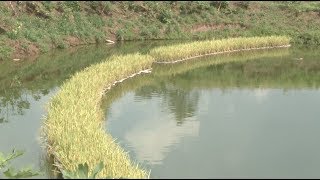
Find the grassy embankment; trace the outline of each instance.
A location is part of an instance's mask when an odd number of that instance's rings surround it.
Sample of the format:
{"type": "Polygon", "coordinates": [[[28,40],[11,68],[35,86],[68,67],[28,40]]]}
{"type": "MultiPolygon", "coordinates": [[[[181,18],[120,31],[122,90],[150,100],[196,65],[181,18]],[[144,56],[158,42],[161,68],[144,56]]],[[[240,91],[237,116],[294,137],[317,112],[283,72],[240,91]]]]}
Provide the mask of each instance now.
{"type": "MultiPolygon", "coordinates": [[[[108,59],[104,62],[93,65],[76,74],[69,80],[61,86],[59,93],[50,101],[48,114],[45,123],[43,131],[48,145],[48,151],[55,156],[60,169],[72,171],[80,164],[87,162],[90,168],[102,161],[106,164],[102,172],[98,177],[129,178],[142,178],[148,175],[146,171],[131,163],[128,156],[114,140],[110,134],[106,134],[102,127],[103,111],[100,106],[103,93],[108,89],[116,82],[120,82],[125,78],[142,71],[151,68],[153,62],[160,58],[167,57],[161,55],[169,53],[159,51],[168,49],[163,48],[152,50],[150,51],[158,53],[150,53],[151,55],[130,54],[123,56],[114,56],[108,59]]],[[[289,39],[284,37],[262,37],[260,38],[244,38],[216,41],[210,41],[198,42],[200,46],[209,45],[213,46],[207,50],[216,52],[230,50],[231,47],[240,49],[247,48],[256,48],[268,46],[288,45],[289,39]]],[[[189,49],[184,49],[186,44],[171,46],[179,49],[189,55],[192,55],[189,49]]],[[[192,53],[197,55],[208,52],[197,48],[192,53]]],[[[171,55],[169,60],[175,61],[171,55]]],[[[174,58],[181,58],[180,54],[174,58]]],[[[174,54],[173,50],[169,52],[174,54]]]]}
{"type": "Polygon", "coordinates": [[[137,1],[133,2],[123,1],[88,2],[74,1],[45,1],[39,2],[9,1],[0,3],[0,59],[21,58],[47,52],[54,48],[66,48],[77,45],[95,43],[105,43],[105,39],[110,39],[114,41],[139,40],[152,39],[150,40],[167,39],[199,39],[203,40],[214,38],[244,37],[278,35],[292,36],[291,44],[297,44],[320,45],[320,39],[320,2],[267,2],[197,1],[190,2],[176,1],[167,2],[137,1]]]}

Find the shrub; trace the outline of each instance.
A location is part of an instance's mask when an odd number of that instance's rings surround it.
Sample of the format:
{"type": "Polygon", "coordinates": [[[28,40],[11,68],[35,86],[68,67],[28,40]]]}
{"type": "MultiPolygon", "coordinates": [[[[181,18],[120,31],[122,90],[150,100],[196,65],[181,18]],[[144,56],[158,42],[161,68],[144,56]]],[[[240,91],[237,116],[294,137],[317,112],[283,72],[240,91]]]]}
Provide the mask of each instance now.
{"type": "Polygon", "coordinates": [[[9,58],[9,57],[13,51],[12,47],[9,46],[5,44],[1,44],[0,42],[0,60],[3,60],[9,58]]]}
{"type": "Polygon", "coordinates": [[[159,18],[160,22],[165,23],[170,23],[172,21],[173,15],[170,9],[169,10],[167,9],[162,9],[158,17],[158,20],[159,18]]]}
{"type": "Polygon", "coordinates": [[[71,9],[72,11],[76,11],[77,12],[81,10],[81,9],[80,5],[78,1],[65,1],[64,3],[66,7],[71,9]]]}
{"type": "Polygon", "coordinates": [[[23,153],[22,151],[17,151],[13,150],[11,154],[7,156],[4,156],[0,151],[0,170],[4,169],[8,169],[2,173],[8,178],[16,178],[14,179],[21,178],[27,178],[39,175],[39,173],[34,171],[31,169],[24,169],[16,171],[14,168],[10,167],[8,167],[10,162],[14,159],[24,154],[23,153]]]}
{"type": "Polygon", "coordinates": [[[229,2],[225,1],[212,1],[211,0],[210,5],[213,6],[219,10],[222,9],[227,9],[229,6],[229,2]]]}

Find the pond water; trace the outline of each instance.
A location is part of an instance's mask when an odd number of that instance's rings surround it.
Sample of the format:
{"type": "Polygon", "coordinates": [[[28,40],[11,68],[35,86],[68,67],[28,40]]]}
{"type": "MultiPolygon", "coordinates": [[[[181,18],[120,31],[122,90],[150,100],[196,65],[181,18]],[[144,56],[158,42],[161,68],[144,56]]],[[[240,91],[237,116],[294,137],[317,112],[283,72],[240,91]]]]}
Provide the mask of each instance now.
{"type": "MultiPolygon", "coordinates": [[[[316,49],[296,48],[238,53],[204,58],[173,65],[155,65],[151,74],[138,76],[125,81],[117,86],[106,95],[103,106],[106,110],[106,128],[117,140],[125,150],[129,151],[132,159],[151,171],[151,177],[168,178],[191,177],[319,177],[319,144],[316,139],[320,133],[316,130],[319,126],[318,119],[320,72],[320,54],[316,49]],[[214,65],[218,60],[231,61],[227,64],[214,65]],[[303,61],[296,60],[303,56],[303,61]]],[[[143,42],[130,42],[122,44],[82,47],[66,50],[58,50],[41,56],[35,60],[26,60],[19,62],[4,61],[0,63],[0,152],[7,154],[13,149],[24,150],[24,155],[12,161],[12,166],[16,168],[30,166],[43,173],[36,178],[54,178],[50,164],[43,149],[40,138],[40,130],[46,111],[45,106],[53,95],[59,90],[59,86],[74,73],[94,63],[102,61],[111,55],[138,52],[145,53],[155,46],[178,43],[178,41],[145,41],[143,42]]]]}
{"type": "MultiPolygon", "coordinates": [[[[56,50],[40,56],[36,59],[27,59],[19,62],[7,61],[0,61],[0,153],[8,154],[14,149],[23,150],[24,154],[16,159],[12,160],[11,165],[15,168],[32,167],[33,169],[41,171],[42,174],[33,178],[52,178],[53,174],[51,173],[52,169],[46,155],[43,150],[40,137],[40,129],[43,123],[43,119],[46,114],[45,106],[53,95],[55,95],[62,83],[76,72],[90,65],[104,60],[111,55],[133,53],[138,52],[145,53],[150,49],[157,46],[178,43],[180,41],[142,41],[140,42],[129,42],[110,45],[88,46],[79,47],[66,50],[56,50]]],[[[3,177],[0,173],[0,178],[3,177]]]]}
{"type": "Polygon", "coordinates": [[[137,162],[146,169],[151,170],[151,178],[320,178],[320,142],[318,141],[320,124],[320,52],[315,50],[289,48],[291,49],[263,50],[208,57],[171,65],[160,65],[154,66],[151,74],[142,75],[125,81],[107,93],[103,105],[106,110],[106,129],[129,154],[133,161],[137,162]],[[224,64],[215,64],[221,60],[231,62],[224,64]]]}

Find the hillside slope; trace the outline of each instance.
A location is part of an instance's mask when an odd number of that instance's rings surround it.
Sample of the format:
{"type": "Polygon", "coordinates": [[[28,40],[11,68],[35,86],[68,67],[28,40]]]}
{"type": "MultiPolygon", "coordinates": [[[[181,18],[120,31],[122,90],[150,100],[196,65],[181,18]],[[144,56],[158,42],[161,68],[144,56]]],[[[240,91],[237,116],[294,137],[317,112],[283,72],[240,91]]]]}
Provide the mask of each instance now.
{"type": "Polygon", "coordinates": [[[292,43],[320,45],[320,2],[305,2],[291,1],[283,2],[219,1],[165,1],[161,2],[153,1],[106,1],[102,2],[56,1],[7,1],[0,3],[0,59],[21,58],[28,56],[34,56],[54,48],[65,48],[82,44],[97,43],[105,43],[107,38],[114,41],[151,39],[203,39],[248,36],[283,35],[288,35],[292,37],[292,43]]]}

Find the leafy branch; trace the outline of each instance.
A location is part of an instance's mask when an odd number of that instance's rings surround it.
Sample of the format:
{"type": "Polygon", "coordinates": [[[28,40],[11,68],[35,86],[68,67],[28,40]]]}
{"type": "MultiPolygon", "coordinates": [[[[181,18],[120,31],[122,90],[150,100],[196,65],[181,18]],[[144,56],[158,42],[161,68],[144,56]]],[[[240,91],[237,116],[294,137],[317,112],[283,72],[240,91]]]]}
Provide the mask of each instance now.
{"type": "Polygon", "coordinates": [[[17,170],[17,171],[13,168],[12,167],[8,167],[11,161],[12,160],[24,154],[22,151],[16,151],[15,149],[7,156],[0,152],[0,171],[3,171],[3,174],[8,178],[26,178],[35,176],[39,175],[39,173],[34,171],[31,169],[25,169],[17,170]],[[5,171],[2,170],[5,169],[5,171]]]}
{"type": "Polygon", "coordinates": [[[86,179],[95,179],[97,174],[103,169],[104,165],[102,161],[95,167],[95,168],[92,172],[90,176],[89,173],[89,168],[87,163],[81,164],[78,165],[78,169],[75,171],[62,170],[63,178],[66,179],[79,179],[77,178],[86,179]]]}

